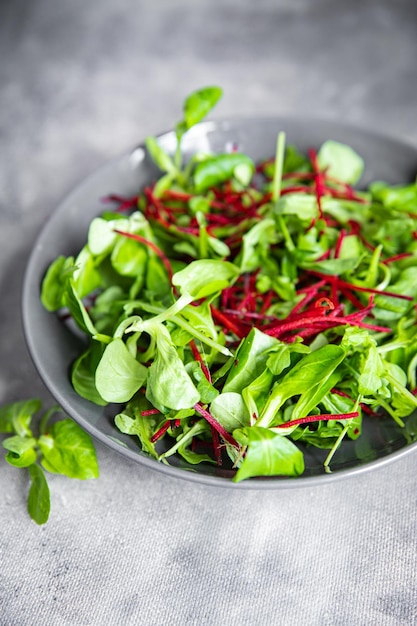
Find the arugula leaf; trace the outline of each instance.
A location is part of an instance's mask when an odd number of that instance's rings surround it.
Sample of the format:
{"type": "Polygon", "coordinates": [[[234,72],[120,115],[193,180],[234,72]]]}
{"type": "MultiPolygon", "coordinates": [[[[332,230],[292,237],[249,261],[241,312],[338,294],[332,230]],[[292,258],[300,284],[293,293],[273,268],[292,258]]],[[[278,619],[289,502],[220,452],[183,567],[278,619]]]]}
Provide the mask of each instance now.
{"type": "Polygon", "coordinates": [[[300,403],[308,397],[322,389],[326,382],[345,357],[346,353],[343,347],[330,344],[322,347],[311,353],[306,355],[277,382],[273,387],[267,403],[262,412],[257,422],[257,426],[269,427],[274,424],[277,413],[283,405],[285,401],[294,396],[300,396],[300,403]]]}
{"type": "Polygon", "coordinates": [[[264,370],[272,352],[279,344],[278,340],[263,333],[259,329],[253,328],[242,342],[236,352],[234,362],[223,387],[223,392],[240,392],[261,374],[264,370]]]}

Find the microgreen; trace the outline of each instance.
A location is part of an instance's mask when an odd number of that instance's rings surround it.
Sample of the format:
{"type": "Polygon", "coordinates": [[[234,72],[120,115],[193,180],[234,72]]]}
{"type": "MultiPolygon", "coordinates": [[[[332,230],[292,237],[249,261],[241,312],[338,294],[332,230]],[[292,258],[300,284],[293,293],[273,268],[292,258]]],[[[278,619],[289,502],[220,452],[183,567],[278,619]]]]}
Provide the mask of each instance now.
{"type": "Polygon", "coordinates": [[[50,512],[50,492],[45,472],[61,474],[71,478],[85,479],[98,478],[99,472],[95,449],[92,441],[88,434],[70,418],[50,420],[60,410],[57,406],[37,416],[42,407],[40,400],[32,399],[5,405],[0,408],[0,433],[9,435],[2,440],[2,446],[6,451],[5,460],[14,467],[27,469],[30,481],[27,503],[29,515],[38,524],[45,524],[48,520],[50,512]]]}
{"type": "MultiPolygon", "coordinates": [[[[343,441],[360,437],[363,421],[383,413],[401,427],[417,408],[415,365],[417,361],[416,293],[417,269],[417,198],[415,185],[390,186],[378,180],[365,190],[355,188],[363,173],[364,161],[351,147],[331,139],[303,153],[286,141],[285,131],[277,129],[276,154],[257,164],[236,145],[221,153],[199,152],[184,162],[181,146],[186,133],[209,114],[223,93],[219,87],[205,87],[185,99],[182,118],[175,127],[177,144],[172,154],[153,136],[146,140],[148,155],[161,172],[160,178],[131,197],[109,196],[104,200],[114,208],[93,219],[84,248],[74,257],[60,257],[49,266],[40,295],[47,310],[69,316],[86,336],[88,345],[72,366],[72,382],[77,393],[96,404],[121,403],[115,422],[120,431],[136,437],[143,453],[168,464],[174,453],[193,465],[200,462],[231,465],[236,471],[235,480],[274,475],[298,476],[304,472],[304,448],[311,445],[328,451],[323,471],[328,471],[343,441]]],[[[25,419],[14,418],[19,428],[9,442],[9,454],[18,449],[20,463],[32,466],[33,446],[25,419]]],[[[42,436],[37,444],[52,472],[56,462],[57,448],[42,436]]]]}

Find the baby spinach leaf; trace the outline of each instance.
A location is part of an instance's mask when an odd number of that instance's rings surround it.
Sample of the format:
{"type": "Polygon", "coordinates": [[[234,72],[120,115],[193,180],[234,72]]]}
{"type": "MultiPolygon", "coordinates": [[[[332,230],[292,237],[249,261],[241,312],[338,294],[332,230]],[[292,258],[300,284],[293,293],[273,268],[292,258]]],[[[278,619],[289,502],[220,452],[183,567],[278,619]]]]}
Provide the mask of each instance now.
{"type": "MultiPolygon", "coordinates": [[[[378,319],[385,320],[392,320],[401,319],[413,306],[413,302],[405,299],[386,296],[382,294],[375,295],[375,315],[378,319]]],[[[412,297],[415,301],[416,295],[417,273],[417,267],[414,266],[403,269],[397,279],[391,284],[389,289],[391,293],[412,297]]]]}
{"type": "Polygon", "coordinates": [[[338,276],[347,272],[353,271],[359,264],[361,258],[355,257],[350,258],[342,258],[310,262],[299,264],[303,267],[328,275],[334,275],[338,276]]]}
{"type": "Polygon", "coordinates": [[[252,381],[249,385],[242,389],[242,397],[251,417],[257,418],[262,412],[267,402],[270,395],[270,391],[274,380],[274,376],[269,368],[266,368],[259,376],[252,381]]]}
{"type": "Polygon", "coordinates": [[[370,187],[373,198],[381,202],[386,207],[404,213],[415,212],[415,208],[417,203],[417,186],[415,182],[411,184],[390,186],[382,182],[375,182],[370,187]]]}
{"type": "Polygon", "coordinates": [[[42,282],[41,291],[41,301],[43,305],[48,311],[53,312],[61,308],[64,304],[63,300],[67,289],[67,284],[75,269],[74,258],[70,257],[59,256],[50,265],[42,282]]]}
{"type": "Polygon", "coordinates": [[[104,351],[104,345],[98,342],[93,342],[87,350],[79,356],[74,363],[71,372],[71,381],[75,390],[81,397],[85,398],[98,405],[104,406],[108,402],[102,398],[97,389],[95,382],[96,369],[104,351]]]}
{"type": "Polygon", "coordinates": [[[88,246],[84,246],[75,260],[75,269],[72,276],[73,285],[77,292],[78,296],[82,299],[89,294],[101,287],[102,283],[101,275],[96,267],[96,261],[89,249],[88,246]]]}
{"type": "Polygon", "coordinates": [[[294,405],[291,418],[296,419],[311,414],[320,403],[328,392],[337,385],[341,377],[341,373],[334,371],[327,377],[313,385],[310,391],[307,391],[301,394],[298,400],[294,405]]]}
{"type": "Polygon", "coordinates": [[[195,382],[197,390],[200,396],[200,401],[204,404],[210,404],[219,394],[219,392],[209,380],[207,379],[202,370],[200,363],[194,362],[187,365],[186,369],[192,378],[195,382]]]}
{"type": "Polygon", "coordinates": [[[236,153],[232,153],[222,154],[208,157],[196,165],[193,175],[194,191],[199,194],[210,188],[221,184],[230,178],[234,177],[244,185],[248,184],[254,172],[254,163],[247,155],[236,153]]]}
{"type": "Polygon", "coordinates": [[[173,285],[179,288],[181,294],[189,294],[192,298],[197,300],[204,297],[207,297],[221,291],[231,283],[239,274],[239,268],[229,262],[212,259],[204,259],[191,262],[188,266],[174,274],[172,278],[173,285]]]}
{"type": "Polygon", "coordinates": [[[274,212],[277,215],[295,215],[301,220],[308,221],[314,219],[317,215],[317,201],[315,197],[310,195],[298,193],[288,193],[280,197],[280,198],[275,207],[274,212]]]}
{"type": "Polygon", "coordinates": [[[328,167],[328,174],[346,183],[353,184],[357,183],[361,177],[364,169],[364,161],[350,146],[333,140],[330,140],[323,143],[317,155],[320,168],[324,170],[328,167]]]}
{"type": "Polygon", "coordinates": [[[148,374],[148,369],[142,364],[138,362],[130,352],[121,338],[117,338],[107,345],[97,367],[95,377],[95,386],[100,396],[107,402],[121,403],[129,401],[132,397],[144,384],[148,374]]]}
{"type": "Polygon", "coordinates": [[[119,237],[114,246],[111,255],[111,262],[116,272],[124,276],[136,277],[145,275],[146,265],[148,255],[144,245],[132,239],[128,238],[119,237]]]}
{"type": "Polygon", "coordinates": [[[78,294],[72,280],[68,280],[64,296],[64,301],[78,327],[88,335],[95,336],[97,332],[84,304],[78,294]]]}
{"type": "Polygon", "coordinates": [[[224,392],[219,395],[211,402],[210,411],[213,416],[228,432],[232,432],[236,429],[245,427],[250,425],[250,416],[247,408],[240,393],[232,392],[224,392]]]}
{"type": "Polygon", "coordinates": [[[241,444],[247,446],[247,452],[233,480],[237,482],[254,476],[300,476],[304,471],[304,458],[300,449],[287,438],[268,429],[257,427],[238,429],[233,432],[233,437],[241,444]]]}
{"type": "MultiPolygon", "coordinates": [[[[92,254],[96,256],[101,255],[108,254],[112,249],[116,240],[117,235],[114,231],[116,220],[106,220],[101,217],[95,217],[90,224],[88,234],[88,247],[92,254]]],[[[127,228],[127,220],[124,220],[124,227],[127,228]]],[[[121,222],[116,227],[123,229],[121,222]]]]}
{"type": "Polygon", "coordinates": [[[193,439],[203,439],[210,440],[210,429],[208,424],[204,420],[200,420],[194,424],[185,424],[184,426],[182,435],[179,437],[175,446],[178,452],[186,462],[193,465],[203,462],[213,464],[217,462],[205,452],[194,451],[188,446],[193,439]]]}
{"type": "Polygon", "coordinates": [[[148,375],[146,389],[146,397],[153,406],[164,412],[168,409],[186,409],[194,406],[200,399],[200,395],[191,378],[187,372],[184,364],[177,351],[168,331],[163,324],[154,324],[147,327],[147,331],[154,335],[156,339],[157,348],[154,361],[148,369],[148,375]]]}

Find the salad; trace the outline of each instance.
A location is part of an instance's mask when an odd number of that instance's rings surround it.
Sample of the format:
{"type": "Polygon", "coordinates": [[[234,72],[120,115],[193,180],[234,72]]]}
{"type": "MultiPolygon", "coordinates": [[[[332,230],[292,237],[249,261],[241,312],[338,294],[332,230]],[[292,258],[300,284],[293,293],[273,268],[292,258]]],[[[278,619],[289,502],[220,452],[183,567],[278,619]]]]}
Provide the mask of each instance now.
{"type": "Polygon", "coordinates": [[[115,404],[115,424],[122,432],[136,437],[144,453],[166,464],[174,454],[193,465],[203,462],[234,467],[234,481],[263,476],[298,476],[304,473],[304,452],[307,445],[327,450],[323,471],[331,471],[331,460],[345,440],[356,440],[361,434],[363,421],[389,416],[401,427],[417,407],[417,328],[416,324],[417,246],[417,186],[413,184],[390,186],[377,180],[365,190],[357,188],[364,168],[363,159],[352,148],[331,139],[304,154],[278,133],[276,154],[257,164],[236,146],[221,154],[197,153],[184,163],[180,142],[190,128],[205,118],[222,96],[220,87],[207,87],[190,94],[184,102],[183,117],[176,125],[177,149],[169,155],[152,136],[145,143],[149,154],[162,173],[159,178],[132,198],[108,196],[103,213],[92,220],[85,245],[75,257],[59,257],[49,266],[42,285],[41,300],[46,309],[70,319],[86,337],[86,347],[71,367],[71,382],[79,395],[99,405],[115,404]]]}

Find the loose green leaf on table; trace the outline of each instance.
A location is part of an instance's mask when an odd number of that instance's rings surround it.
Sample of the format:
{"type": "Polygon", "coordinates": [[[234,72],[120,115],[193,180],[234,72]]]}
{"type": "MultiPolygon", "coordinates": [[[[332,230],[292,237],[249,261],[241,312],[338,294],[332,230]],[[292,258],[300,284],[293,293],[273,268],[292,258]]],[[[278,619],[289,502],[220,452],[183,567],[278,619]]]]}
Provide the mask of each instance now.
{"type": "Polygon", "coordinates": [[[65,475],[71,478],[85,479],[98,478],[99,471],[95,448],[90,436],[70,418],[51,421],[53,415],[59,411],[57,406],[38,415],[42,408],[42,403],[38,398],[10,403],[0,408],[0,431],[11,435],[2,440],[2,446],[6,451],[5,460],[14,467],[27,470],[30,481],[27,505],[29,514],[36,523],[43,524],[48,521],[50,510],[50,493],[44,470],[65,475]]]}

